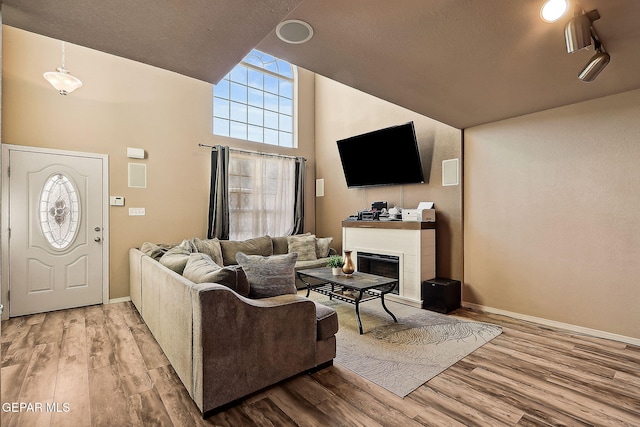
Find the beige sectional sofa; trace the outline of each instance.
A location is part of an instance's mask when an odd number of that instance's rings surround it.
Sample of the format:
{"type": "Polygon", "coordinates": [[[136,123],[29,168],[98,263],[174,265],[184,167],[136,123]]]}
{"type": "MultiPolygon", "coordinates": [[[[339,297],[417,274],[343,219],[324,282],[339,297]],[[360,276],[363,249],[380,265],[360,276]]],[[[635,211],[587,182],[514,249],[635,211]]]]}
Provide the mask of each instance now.
{"type": "MultiPolygon", "coordinates": [[[[230,263],[225,269],[232,283],[195,283],[158,261],[171,245],[153,245],[157,252],[144,245],[140,249],[133,248],[129,251],[131,300],[161,347],[192,398],[205,417],[226,408],[252,393],[301,373],[320,369],[331,364],[336,353],[335,333],[338,329],[337,315],[333,309],[316,303],[295,293],[295,288],[288,294],[256,299],[241,294],[243,287],[233,285],[233,281],[245,275],[230,263]]],[[[231,252],[236,251],[256,255],[284,257],[273,250],[283,251],[283,238],[271,238],[271,254],[260,254],[267,247],[265,238],[253,239],[242,242],[219,242],[225,259],[231,262],[231,252]]],[[[215,242],[195,239],[202,249],[215,242]]],[[[215,256],[199,256],[216,260],[215,256]]]]}

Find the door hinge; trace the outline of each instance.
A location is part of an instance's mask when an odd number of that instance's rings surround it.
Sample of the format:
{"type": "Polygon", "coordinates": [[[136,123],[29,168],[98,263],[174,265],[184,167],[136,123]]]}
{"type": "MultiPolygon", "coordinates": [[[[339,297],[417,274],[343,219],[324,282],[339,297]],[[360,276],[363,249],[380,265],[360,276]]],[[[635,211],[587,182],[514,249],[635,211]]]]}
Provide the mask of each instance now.
{"type": "Polygon", "coordinates": [[[8,228],[7,232],[8,230],[8,237],[10,240],[11,236],[11,228],[8,228]]]}
{"type": "Polygon", "coordinates": [[[7,293],[7,302],[11,301],[10,300],[10,290],[8,290],[7,293]]]}
{"type": "Polygon", "coordinates": [[[7,175],[9,178],[11,173],[10,169],[10,165],[7,169],[7,175]]]}

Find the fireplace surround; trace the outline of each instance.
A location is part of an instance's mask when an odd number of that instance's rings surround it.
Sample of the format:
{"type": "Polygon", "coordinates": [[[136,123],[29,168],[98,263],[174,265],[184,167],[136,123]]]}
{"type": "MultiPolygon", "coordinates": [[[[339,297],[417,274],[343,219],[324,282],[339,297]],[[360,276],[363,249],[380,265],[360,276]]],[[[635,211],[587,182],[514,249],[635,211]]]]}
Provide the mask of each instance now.
{"type": "MultiPolygon", "coordinates": [[[[421,286],[423,281],[436,277],[435,264],[435,222],[381,221],[347,221],[342,222],[343,239],[342,244],[343,250],[350,250],[355,261],[357,271],[372,267],[366,265],[367,261],[361,261],[359,267],[357,259],[361,253],[398,257],[398,283],[399,295],[388,294],[388,299],[422,308],[422,297],[421,286]]],[[[372,270],[372,274],[381,274],[372,270]]]]}

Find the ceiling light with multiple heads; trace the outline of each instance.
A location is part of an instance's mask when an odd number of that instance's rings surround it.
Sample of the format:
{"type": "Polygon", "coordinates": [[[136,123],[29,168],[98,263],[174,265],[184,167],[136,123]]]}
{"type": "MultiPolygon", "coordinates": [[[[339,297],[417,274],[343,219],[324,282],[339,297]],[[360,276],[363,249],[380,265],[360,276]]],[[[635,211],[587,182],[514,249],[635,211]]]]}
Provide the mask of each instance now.
{"type": "Polygon", "coordinates": [[[58,67],[55,72],[44,72],[43,77],[62,95],[66,95],[71,93],[83,85],[81,81],[76,77],[70,74],[69,70],[65,69],[65,44],[62,40],[62,62],[61,67],[58,67]]]}
{"type": "MultiPolygon", "coordinates": [[[[565,36],[566,48],[568,53],[573,53],[593,45],[596,52],[578,76],[581,81],[588,82],[592,82],[608,64],[610,61],[610,55],[606,52],[602,43],[593,25],[594,21],[598,20],[600,16],[597,10],[593,10],[589,12],[584,12],[575,1],[574,10],[574,16],[569,20],[565,26],[565,36]]],[[[548,0],[543,6],[541,10],[541,18],[547,22],[554,22],[560,19],[569,9],[569,4],[567,0],[548,0]]]]}
{"type": "Polygon", "coordinates": [[[286,20],[279,23],[276,28],[276,35],[283,41],[290,44],[301,44],[310,40],[313,36],[313,28],[307,22],[299,20],[286,20]]]}

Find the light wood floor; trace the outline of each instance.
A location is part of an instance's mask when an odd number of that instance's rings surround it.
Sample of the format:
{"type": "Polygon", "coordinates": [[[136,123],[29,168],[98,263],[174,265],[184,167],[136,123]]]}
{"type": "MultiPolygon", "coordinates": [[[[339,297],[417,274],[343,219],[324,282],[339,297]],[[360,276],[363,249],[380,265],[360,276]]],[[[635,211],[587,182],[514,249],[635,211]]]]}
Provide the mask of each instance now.
{"type": "Polygon", "coordinates": [[[131,303],[117,303],[15,318],[2,322],[2,363],[1,374],[2,426],[148,426],[152,425],[183,426],[211,425],[232,426],[412,426],[427,425],[536,426],[557,425],[640,426],[640,348],[616,342],[574,335],[494,315],[486,315],[462,309],[455,312],[456,316],[498,324],[503,327],[503,334],[402,399],[337,365],[311,375],[303,375],[251,397],[240,405],[203,421],[192,401],[150,333],[131,303]],[[6,402],[42,403],[42,412],[7,412],[6,402]],[[57,412],[46,411],[46,403],[53,404],[57,412]]]}

